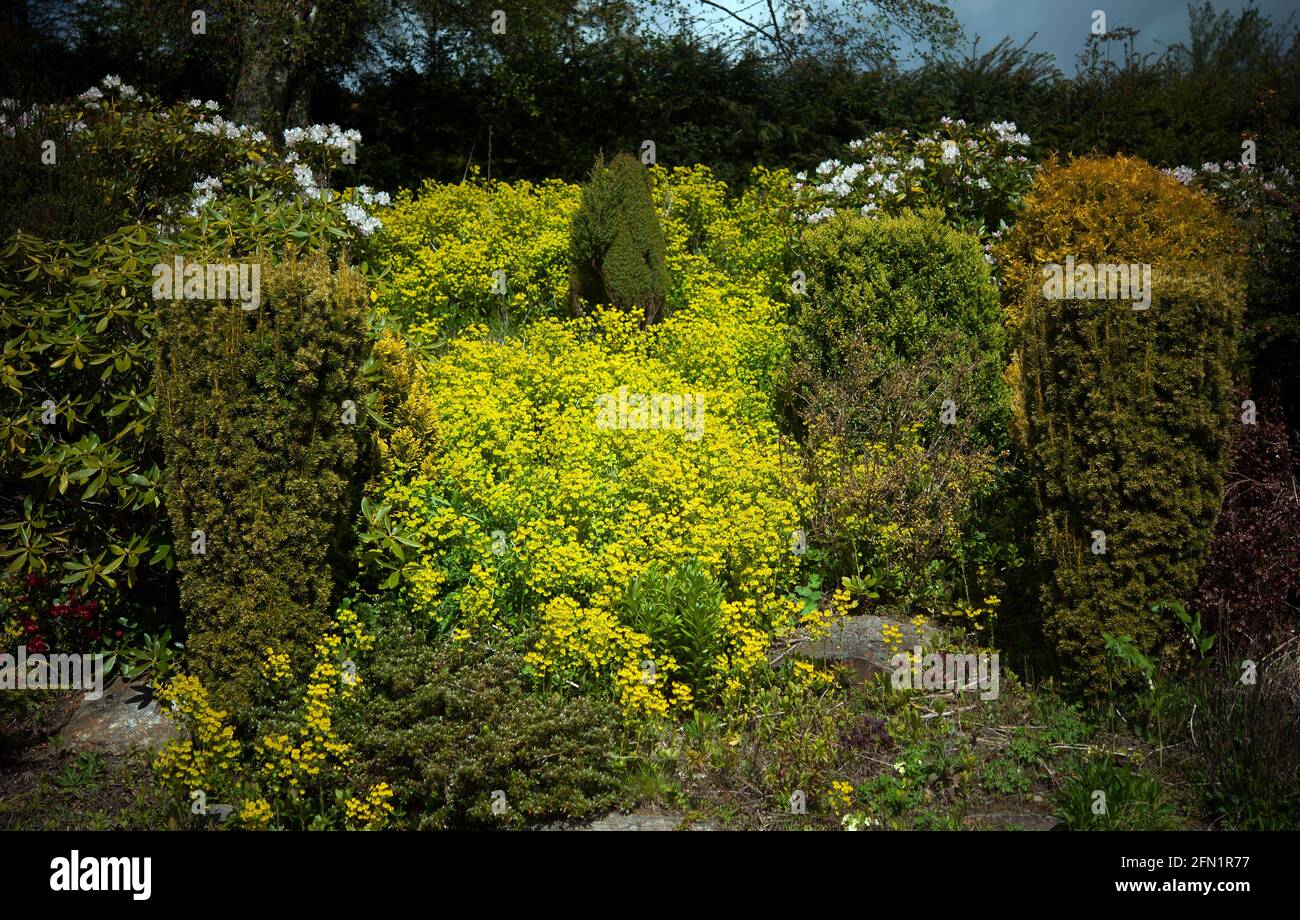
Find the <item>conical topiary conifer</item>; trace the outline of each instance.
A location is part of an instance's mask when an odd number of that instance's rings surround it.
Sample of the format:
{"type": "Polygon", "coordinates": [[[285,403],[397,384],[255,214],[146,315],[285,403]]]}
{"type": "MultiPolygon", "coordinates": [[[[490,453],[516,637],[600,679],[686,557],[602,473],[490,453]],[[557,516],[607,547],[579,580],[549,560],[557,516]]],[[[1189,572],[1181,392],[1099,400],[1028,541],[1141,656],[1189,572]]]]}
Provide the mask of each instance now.
{"type": "Polygon", "coordinates": [[[571,251],[574,267],[571,295],[576,311],[581,312],[584,304],[609,304],[623,310],[641,309],[646,325],[654,321],[662,310],[667,284],[664,237],[653,205],[651,180],[645,168],[632,156],[623,152],[607,165],[598,157],[591,180],[583,189],[581,206],[573,221],[571,232],[571,251]]]}

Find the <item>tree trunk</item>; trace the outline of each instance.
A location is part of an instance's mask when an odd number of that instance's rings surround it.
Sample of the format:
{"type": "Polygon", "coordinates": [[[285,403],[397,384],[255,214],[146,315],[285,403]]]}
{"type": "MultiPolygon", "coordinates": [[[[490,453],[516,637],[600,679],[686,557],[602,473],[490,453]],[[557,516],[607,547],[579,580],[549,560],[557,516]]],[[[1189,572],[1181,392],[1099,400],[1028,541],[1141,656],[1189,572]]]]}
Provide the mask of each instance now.
{"type": "Polygon", "coordinates": [[[236,121],[257,126],[276,139],[288,124],[301,125],[309,123],[309,106],[313,80],[309,74],[295,71],[282,47],[284,38],[255,16],[250,16],[246,23],[242,42],[243,52],[233,97],[232,116],[236,121]]]}

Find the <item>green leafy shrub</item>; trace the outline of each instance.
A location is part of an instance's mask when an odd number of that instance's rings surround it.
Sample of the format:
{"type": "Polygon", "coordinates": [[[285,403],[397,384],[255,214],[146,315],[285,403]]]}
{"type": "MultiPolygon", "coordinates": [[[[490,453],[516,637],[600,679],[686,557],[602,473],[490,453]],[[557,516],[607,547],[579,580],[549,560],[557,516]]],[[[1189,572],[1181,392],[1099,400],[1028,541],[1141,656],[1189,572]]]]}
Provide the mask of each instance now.
{"type": "Polygon", "coordinates": [[[583,187],[581,204],[571,227],[571,256],[574,267],[572,299],[581,313],[582,303],[612,305],[623,310],[642,309],[645,324],[654,322],[663,306],[668,283],[663,233],[653,204],[651,179],[645,168],[630,154],[620,153],[607,165],[598,158],[590,182],[583,187]]]}
{"type": "Polygon", "coordinates": [[[672,657],[678,668],[675,676],[684,680],[691,689],[696,702],[706,702],[718,688],[709,686],[718,657],[726,654],[728,647],[722,627],[722,594],[720,585],[694,559],[685,561],[675,572],[666,572],[657,564],[652,565],[645,573],[632,580],[617,607],[620,621],[650,638],[655,649],[672,657]]]}
{"type": "Polygon", "coordinates": [[[22,692],[6,691],[0,694],[0,764],[7,764],[22,757],[29,747],[57,729],[60,711],[66,705],[60,691],[27,690],[22,692]]]}
{"type": "Polygon", "coordinates": [[[1223,489],[1233,391],[1231,377],[1242,304],[1230,227],[1209,199],[1136,159],[1087,158],[1044,171],[1004,248],[1010,314],[1017,331],[1018,355],[1013,368],[1024,449],[1039,512],[1036,546],[1047,568],[1043,593],[1045,628],[1068,674],[1094,696],[1105,692],[1103,634],[1130,635],[1139,652],[1157,653],[1176,636],[1174,618],[1153,613],[1152,604],[1189,598],[1210,543],[1223,489]],[[1150,265],[1150,308],[1136,310],[1128,300],[1052,298],[1044,280],[1053,265],[1068,265],[1067,256],[1079,263],[1150,265]]]}
{"type": "Polygon", "coordinates": [[[394,623],[382,630],[372,658],[364,667],[365,680],[359,693],[337,713],[339,735],[351,745],[356,769],[367,777],[392,784],[400,825],[420,829],[521,827],[545,821],[594,817],[615,806],[617,781],[612,753],[618,746],[616,713],[611,706],[588,699],[532,689],[524,682],[522,659],[512,651],[477,645],[436,645],[394,623]],[[504,812],[493,813],[493,792],[504,792],[504,812]]]}
{"type": "Polygon", "coordinates": [[[6,303],[0,314],[5,410],[0,420],[0,502],[6,569],[75,582],[85,592],[125,589],[143,578],[157,594],[164,569],[170,565],[170,545],[160,510],[160,452],[153,436],[152,341],[154,316],[147,285],[155,250],[146,229],[138,226],[119,229],[95,244],[64,243],[17,232],[0,255],[0,296],[6,303]]]}
{"type": "MultiPolygon", "coordinates": [[[[835,379],[812,379],[803,387],[798,411],[804,431],[805,460],[804,477],[818,496],[808,515],[808,541],[827,554],[828,574],[836,578],[868,576],[878,592],[906,604],[935,602],[942,587],[942,568],[962,553],[962,538],[978,502],[994,485],[995,459],[990,450],[976,442],[969,428],[945,424],[924,430],[938,411],[933,394],[940,393],[962,406],[973,403],[973,387],[968,368],[938,368],[948,357],[942,342],[913,361],[901,362],[885,349],[859,340],[846,347],[846,366],[835,379]]],[[[809,369],[797,365],[791,379],[803,384],[809,369]]]]}
{"type": "Polygon", "coordinates": [[[36,104],[19,113],[16,100],[0,100],[0,124],[7,118],[11,127],[0,131],[0,157],[7,165],[7,181],[0,195],[0,239],[7,239],[17,232],[79,244],[92,243],[129,224],[155,219],[167,205],[186,198],[196,180],[221,173],[231,162],[233,150],[252,139],[247,133],[238,140],[192,130],[194,124],[213,114],[201,105],[179,104],[167,107],[111,76],[74,99],[51,105],[36,104]]]}
{"type": "Polygon", "coordinates": [[[978,500],[994,487],[997,452],[1007,414],[1006,388],[1001,378],[1003,343],[997,293],[977,242],[927,214],[870,220],[842,213],[805,234],[793,261],[806,275],[806,293],[793,299],[792,362],[786,382],[787,412],[802,435],[807,455],[804,473],[818,494],[810,521],[810,541],[830,554],[832,576],[870,575],[891,594],[910,600],[940,591],[939,567],[960,554],[962,536],[978,500]]]}
{"type": "Polygon", "coordinates": [[[1029,791],[1032,785],[1032,778],[1018,762],[1010,758],[998,758],[988,762],[981,768],[980,783],[985,790],[1006,795],[1022,794],[1029,791]]]}
{"type": "Polygon", "coordinates": [[[336,581],[333,570],[344,544],[354,497],[353,479],[359,456],[358,426],[345,423],[345,401],[358,399],[365,333],[366,286],[360,275],[343,266],[333,273],[323,258],[287,262],[264,272],[261,309],[247,312],[236,305],[193,300],[159,301],[157,379],[166,461],[166,503],[178,545],[182,605],[186,612],[194,669],[232,701],[244,700],[268,646],[303,661],[333,608],[336,581]],[[205,553],[193,553],[194,531],[202,531],[205,553]]]}

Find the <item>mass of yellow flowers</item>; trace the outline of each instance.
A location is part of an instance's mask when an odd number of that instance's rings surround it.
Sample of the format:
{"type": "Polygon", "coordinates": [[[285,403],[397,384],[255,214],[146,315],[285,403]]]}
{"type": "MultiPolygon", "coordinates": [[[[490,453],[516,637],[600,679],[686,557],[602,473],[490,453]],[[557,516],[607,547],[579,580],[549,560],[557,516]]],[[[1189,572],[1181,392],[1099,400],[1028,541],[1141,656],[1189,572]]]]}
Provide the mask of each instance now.
{"type": "Polygon", "coordinates": [[[772,634],[796,626],[801,607],[787,600],[799,562],[790,544],[809,499],[796,452],[777,428],[772,385],[786,358],[785,309],[771,293],[781,238],[763,234],[765,206],[753,195],[728,204],[724,186],[699,168],[653,172],[674,282],[667,319],[643,331],[634,315],[598,308],[581,317],[551,308],[567,282],[566,228],[578,199],[578,188],[557,183],[426,186],[418,198],[403,197],[387,214],[394,279],[378,301],[403,319],[404,335],[384,334],[374,348],[381,378],[403,381],[386,408],[391,424],[380,444],[385,473],[371,494],[415,551],[402,553],[395,581],[413,606],[462,641],[488,630],[531,628],[539,635],[526,663],[540,676],[561,683],[605,682],[629,714],[662,715],[691,708],[691,689],[673,680],[676,662],[617,617],[616,604],[628,584],[656,563],[671,569],[692,558],[721,583],[728,602],[721,620],[727,651],[715,670],[730,684],[741,683],[765,656],[772,634]],[[511,280],[511,291],[534,301],[528,325],[503,336],[499,324],[475,323],[425,349],[412,344],[436,340],[445,302],[475,296],[458,288],[470,277],[485,291],[499,266],[511,280]],[[646,427],[600,424],[599,407],[628,392],[689,400],[698,432],[668,424],[646,427]]]}

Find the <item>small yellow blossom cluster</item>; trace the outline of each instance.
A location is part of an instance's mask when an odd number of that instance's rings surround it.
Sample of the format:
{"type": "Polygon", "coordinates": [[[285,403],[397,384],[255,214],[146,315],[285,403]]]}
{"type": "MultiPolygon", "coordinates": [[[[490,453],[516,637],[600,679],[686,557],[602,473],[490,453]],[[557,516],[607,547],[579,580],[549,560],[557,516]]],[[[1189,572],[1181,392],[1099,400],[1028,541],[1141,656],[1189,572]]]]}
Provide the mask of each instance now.
{"type": "Polygon", "coordinates": [[[795,660],[792,667],[796,686],[808,691],[817,692],[830,687],[834,682],[834,675],[827,670],[819,668],[809,662],[801,660],[795,660]]]}
{"type": "MultiPolygon", "coordinates": [[[[165,747],[155,760],[155,767],[168,785],[185,795],[201,789],[211,802],[215,796],[245,792],[238,814],[239,826],[254,828],[270,826],[286,799],[302,799],[319,790],[333,766],[347,766],[348,745],[338,740],[332,719],[335,704],[355,693],[361,681],[351,657],[373,648],[374,637],[367,634],[356,612],[346,606],[338,612],[334,626],[315,645],[315,662],[305,690],[298,720],[285,731],[267,731],[253,740],[251,771],[240,755],[244,752],[225,719],[226,713],[212,707],[207,693],[197,678],[179,674],[159,694],[168,714],[179,721],[185,734],[165,747]]],[[[290,681],[293,669],[287,657],[268,648],[264,671],[278,687],[290,681]]],[[[381,783],[362,800],[372,821],[392,811],[384,808],[393,791],[381,783]]]]}
{"type": "Polygon", "coordinates": [[[195,789],[209,796],[230,788],[240,764],[241,745],[234,737],[233,727],[225,724],[226,713],[211,704],[208,694],[197,678],[179,674],[163,687],[159,694],[163,712],[181,727],[183,735],[163,748],[155,760],[155,767],[164,782],[187,797],[195,789]]]}
{"type": "Polygon", "coordinates": [[[576,682],[602,676],[611,677],[625,715],[666,715],[674,701],[681,703],[680,690],[674,695],[668,684],[677,667],[670,655],[657,659],[649,652],[650,638],[619,623],[616,616],[608,609],[584,607],[566,596],[549,600],[542,611],[540,639],[524,659],[541,676],[576,682]]]}
{"type": "Polygon", "coordinates": [[[0,651],[15,651],[19,641],[28,635],[23,623],[31,614],[31,604],[21,598],[30,591],[30,587],[26,585],[23,577],[16,574],[0,573],[0,651]]]}
{"type": "Polygon", "coordinates": [[[260,797],[246,800],[241,804],[238,814],[238,820],[240,825],[245,828],[256,829],[266,828],[274,818],[274,812],[269,802],[260,797]]]}
{"type": "Polygon", "coordinates": [[[857,602],[848,588],[840,586],[833,594],[829,604],[815,607],[802,614],[799,623],[800,630],[809,640],[816,641],[827,638],[836,620],[849,614],[856,606],[857,602]]]}
{"type": "Polygon", "coordinates": [[[832,798],[836,805],[842,810],[846,810],[851,806],[853,798],[854,788],[852,783],[842,780],[834,780],[831,785],[832,787],[832,798]]]}
{"type": "Polygon", "coordinates": [[[881,627],[882,643],[894,654],[900,653],[903,649],[905,638],[902,629],[892,623],[884,622],[881,627]]]}
{"type": "Polygon", "coordinates": [[[984,631],[990,627],[995,619],[1001,600],[996,594],[984,598],[983,604],[974,604],[964,598],[959,599],[947,613],[947,615],[960,621],[976,632],[984,631]]]}
{"type": "Polygon", "coordinates": [[[267,788],[276,793],[299,794],[318,780],[331,761],[345,764],[348,746],[338,740],[334,732],[332,714],[336,700],[350,696],[360,684],[361,679],[351,661],[339,662],[348,649],[358,651],[369,647],[374,638],[366,635],[354,611],[345,608],[338,613],[335,628],[324,635],[315,646],[316,660],[305,691],[302,724],[297,728],[296,739],[285,733],[274,733],[263,736],[254,745],[260,767],[261,777],[267,788]]]}
{"type": "MultiPolygon", "coordinates": [[[[759,628],[768,619],[757,600],[723,601],[720,627],[729,650],[715,662],[714,671],[723,677],[727,689],[738,690],[755,672],[767,666],[767,655],[771,642],[771,634],[759,628]]],[[[793,615],[799,605],[784,599],[770,599],[766,606],[774,611],[772,621],[775,627],[793,615]]]]}
{"type": "Polygon", "coordinates": [[[350,654],[357,655],[370,651],[374,647],[375,637],[365,632],[364,626],[355,610],[348,605],[341,608],[336,614],[335,629],[350,654]]]}
{"type": "Polygon", "coordinates": [[[349,796],[345,801],[345,824],[348,829],[359,829],[378,830],[384,827],[394,811],[392,800],[395,792],[387,782],[380,782],[369,789],[365,796],[349,796]]]}
{"type": "Polygon", "coordinates": [[[669,675],[677,670],[676,664],[670,656],[666,656],[661,663],[648,658],[639,661],[635,655],[628,655],[618,664],[613,676],[613,685],[625,717],[666,717],[674,706],[688,711],[694,701],[690,688],[669,679],[669,675]]]}
{"type": "Polygon", "coordinates": [[[261,672],[264,677],[273,682],[280,683],[289,680],[292,676],[290,656],[286,653],[277,653],[273,648],[268,646],[265,651],[266,657],[262,663],[261,672]]]}
{"type": "Polygon", "coordinates": [[[16,616],[0,624],[0,647],[7,648],[16,643],[24,634],[23,626],[16,616]]]}

